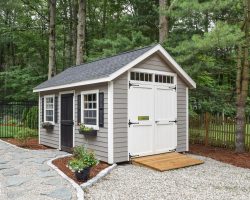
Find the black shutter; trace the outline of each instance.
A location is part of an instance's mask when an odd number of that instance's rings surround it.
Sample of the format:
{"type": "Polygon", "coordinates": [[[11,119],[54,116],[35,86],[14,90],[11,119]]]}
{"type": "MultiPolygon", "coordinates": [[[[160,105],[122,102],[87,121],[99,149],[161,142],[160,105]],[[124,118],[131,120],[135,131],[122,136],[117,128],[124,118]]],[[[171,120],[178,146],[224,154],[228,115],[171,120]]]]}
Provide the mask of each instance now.
{"type": "Polygon", "coordinates": [[[78,124],[81,123],[81,95],[78,95],[77,98],[77,120],[78,124]]]}
{"type": "Polygon", "coordinates": [[[58,98],[56,95],[55,100],[55,104],[54,102],[55,110],[54,108],[55,111],[54,116],[54,120],[56,124],[58,121],[58,98]]]}
{"type": "Polygon", "coordinates": [[[99,127],[104,127],[104,93],[102,92],[100,93],[99,94],[99,127]]]}
{"type": "Polygon", "coordinates": [[[44,98],[42,98],[42,105],[41,103],[42,109],[41,108],[42,113],[42,117],[41,121],[44,122],[44,98]]]}

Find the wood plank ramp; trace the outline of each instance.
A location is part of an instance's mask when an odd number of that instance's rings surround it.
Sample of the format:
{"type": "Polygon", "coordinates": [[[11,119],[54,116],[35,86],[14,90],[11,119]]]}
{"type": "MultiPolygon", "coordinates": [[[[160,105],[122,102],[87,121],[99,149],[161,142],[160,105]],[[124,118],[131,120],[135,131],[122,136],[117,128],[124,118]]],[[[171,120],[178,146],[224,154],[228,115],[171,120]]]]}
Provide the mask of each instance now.
{"type": "Polygon", "coordinates": [[[133,158],[132,159],[132,164],[137,165],[145,166],[161,172],[169,170],[173,170],[175,169],[187,167],[195,165],[203,164],[204,162],[200,160],[194,158],[180,153],[175,152],[172,152],[168,153],[160,154],[148,156],[133,158]]]}

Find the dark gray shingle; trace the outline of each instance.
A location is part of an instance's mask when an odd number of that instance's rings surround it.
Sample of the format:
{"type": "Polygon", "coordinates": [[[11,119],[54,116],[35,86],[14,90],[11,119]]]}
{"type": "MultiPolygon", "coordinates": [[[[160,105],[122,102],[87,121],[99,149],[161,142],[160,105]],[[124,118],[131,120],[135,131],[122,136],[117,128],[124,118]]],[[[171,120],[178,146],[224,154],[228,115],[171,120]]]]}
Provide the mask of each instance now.
{"type": "Polygon", "coordinates": [[[155,46],[156,45],[150,45],[152,46],[145,47],[137,50],[126,52],[113,56],[88,63],[72,67],[71,67],[60,73],[55,76],[49,80],[46,81],[34,88],[35,90],[40,89],[45,89],[45,88],[58,86],[68,84],[91,80],[107,77],[123,67],[155,46]]]}

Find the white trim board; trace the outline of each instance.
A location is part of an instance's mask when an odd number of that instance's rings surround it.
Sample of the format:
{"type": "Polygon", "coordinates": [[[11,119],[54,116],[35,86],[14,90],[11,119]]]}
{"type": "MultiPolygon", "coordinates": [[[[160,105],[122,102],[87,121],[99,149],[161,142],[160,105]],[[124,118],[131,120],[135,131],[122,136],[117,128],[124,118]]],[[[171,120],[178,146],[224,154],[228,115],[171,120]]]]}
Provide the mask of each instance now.
{"type": "Polygon", "coordinates": [[[85,85],[100,83],[104,82],[108,82],[113,80],[136,65],[150,56],[155,53],[158,52],[160,53],[162,58],[168,63],[170,64],[173,69],[187,84],[190,88],[196,88],[196,84],[191,78],[178,64],[168,53],[159,43],[158,45],[157,45],[129,63],[118,70],[107,77],[96,79],[84,81],[68,84],[56,86],[46,88],[38,89],[34,89],[33,92],[40,92],[44,91],[60,89],[73,87],[85,85]]]}
{"type": "Polygon", "coordinates": [[[186,87],[186,151],[189,151],[189,89],[190,88],[186,87]]]}
{"type": "Polygon", "coordinates": [[[108,162],[109,164],[113,164],[114,160],[114,148],[113,131],[114,131],[113,124],[113,100],[114,88],[113,81],[112,81],[108,83],[108,162]]]}

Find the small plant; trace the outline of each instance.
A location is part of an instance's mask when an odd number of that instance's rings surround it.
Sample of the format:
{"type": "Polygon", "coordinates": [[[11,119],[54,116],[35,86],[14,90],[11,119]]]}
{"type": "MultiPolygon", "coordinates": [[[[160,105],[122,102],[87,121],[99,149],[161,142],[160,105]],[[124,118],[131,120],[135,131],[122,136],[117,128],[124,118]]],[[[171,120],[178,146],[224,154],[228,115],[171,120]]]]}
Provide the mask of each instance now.
{"type": "Polygon", "coordinates": [[[53,129],[54,125],[50,122],[43,122],[42,124],[42,128],[49,129],[49,130],[53,129]]]}
{"type": "Polygon", "coordinates": [[[68,165],[69,169],[76,173],[75,174],[75,175],[78,180],[87,180],[90,170],[91,167],[96,165],[99,161],[95,158],[95,154],[82,146],[78,146],[74,148],[73,152],[73,156],[74,158],[68,162],[68,165]]]}
{"type": "Polygon", "coordinates": [[[85,132],[90,132],[94,130],[92,127],[88,127],[86,126],[82,123],[80,123],[79,126],[80,126],[79,129],[80,131],[85,132]]]}
{"type": "Polygon", "coordinates": [[[10,125],[17,125],[18,123],[19,122],[15,119],[10,119],[10,121],[9,119],[7,123],[10,125]]]}
{"type": "Polygon", "coordinates": [[[35,136],[37,134],[36,131],[29,128],[25,128],[20,130],[15,134],[14,133],[14,138],[18,140],[22,145],[23,146],[27,146],[27,143],[30,138],[35,136]]]}

